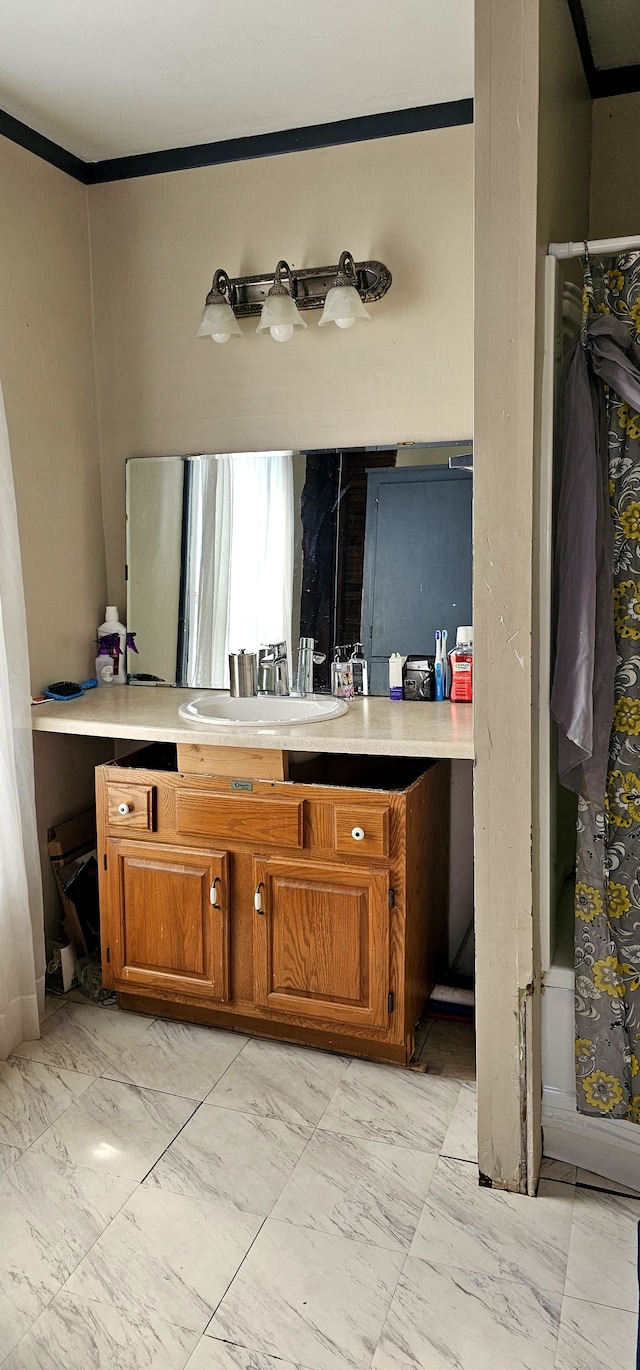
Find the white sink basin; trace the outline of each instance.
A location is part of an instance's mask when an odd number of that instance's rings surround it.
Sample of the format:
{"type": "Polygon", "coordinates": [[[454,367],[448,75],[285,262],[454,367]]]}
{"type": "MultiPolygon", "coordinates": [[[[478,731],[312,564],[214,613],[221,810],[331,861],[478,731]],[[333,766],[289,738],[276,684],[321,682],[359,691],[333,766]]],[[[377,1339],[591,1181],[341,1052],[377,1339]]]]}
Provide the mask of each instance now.
{"type": "Polygon", "coordinates": [[[343,700],[329,696],[308,696],[304,698],[263,696],[244,698],[232,698],[226,694],[215,695],[204,694],[179,707],[179,716],[190,723],[235,728],[272,728],[326,721],[334,719],[348,711],[348,704],[343,700]]]}

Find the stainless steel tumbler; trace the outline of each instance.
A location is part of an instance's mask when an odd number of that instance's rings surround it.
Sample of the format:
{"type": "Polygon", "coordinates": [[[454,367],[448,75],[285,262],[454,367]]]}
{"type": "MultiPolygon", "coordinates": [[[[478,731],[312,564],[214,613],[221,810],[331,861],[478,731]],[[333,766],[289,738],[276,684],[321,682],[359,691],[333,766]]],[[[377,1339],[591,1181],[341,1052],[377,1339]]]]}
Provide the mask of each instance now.
{"type": "Polygon", "coordinates": [[[236,653],[229,653],[230,691],[231,697],[248,697],[257,695],[257,659],[255,653],[245,652],[244,649],[236,653]]]}

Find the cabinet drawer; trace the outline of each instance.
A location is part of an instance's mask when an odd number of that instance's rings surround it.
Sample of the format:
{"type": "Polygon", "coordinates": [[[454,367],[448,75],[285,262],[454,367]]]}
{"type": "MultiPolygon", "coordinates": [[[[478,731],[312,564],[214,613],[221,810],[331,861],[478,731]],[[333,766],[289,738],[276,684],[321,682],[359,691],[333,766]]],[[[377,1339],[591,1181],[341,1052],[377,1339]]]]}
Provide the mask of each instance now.
{"type": "Polygon", "coordinates": [[[361,858],[367,855],[387,858],[389,854],[389,808],[374,808],[355,805],[352,806],[336,806],[334,813],[334,845],[337,853],[361,858]]]}
{"type": "Polygon", "coordinates": [[[211,794],[180,789],[176,795],[176,828],[178,833],[198,837],[209,837],[226,842],[237,840],[300,849],[304,844],[304,801],[252,796],[245,794],[211,794]]]}
{"type": "Polygon", "coordinates": [[[126,829],[152,831],[154,824],[154,808],[155,788],[149,785],[107,782],[106,795],[107,823],[109,827],[126,828],[126,829]]]}

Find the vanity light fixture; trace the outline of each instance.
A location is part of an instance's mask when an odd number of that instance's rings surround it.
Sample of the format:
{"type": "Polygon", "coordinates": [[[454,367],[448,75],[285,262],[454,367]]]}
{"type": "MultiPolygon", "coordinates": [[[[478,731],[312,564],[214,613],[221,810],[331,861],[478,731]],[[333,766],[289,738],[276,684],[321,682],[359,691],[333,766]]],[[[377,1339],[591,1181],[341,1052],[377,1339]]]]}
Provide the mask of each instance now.
{"type": "Polygon", "coordinates": [[[334,322],[342,329],[349,329],[357,319],[370,319],[367,305],[382,298],[392,283],[391,273],[383,263],[376,261],[355,262],[350,252],[343,252],[337,265],[314,268],[291,269],[285,261],[279,261],[275,273],[231,278],[222,270],[216,270],[211,291],[207,296],[197,336],[208,336],[221,343],[242,335],[237,320],[254,315],[262,315],[256,332],[268,331],[276,341],[289,341],[295,330],[307,327],[300,313],[308,309],[324,309],[319,324],[334,322]]]}
{"type": "Polygon", "coordinates": [[[358,292],[355,266],[351,254],[345,251],[341,254],[336,277],[333,285],[327,294],[322,316],[319,321],[319,327],[332,322],[342,329],[348,329],[359,319],[369,320],[371,316],[365,307],[358,292]]]}
{"type": "Polygon", "coordinates": [[[228,342],[232,337],[243,336],[228,298],[231,292],[231,284],[226,272],[219,268],[214,275],[212,287],[207,296],[196,336],[209,336],[214,341],[220,344],[228,342]]]}
{"type": "Polygon", "coordinates": [[[274,282],[269,291],[262,308],[261,317],[256,330],[257,334],[268,330],[275,341],[285,342],[291,339],[296,328],[306,329],[307,325],[301,317],[290,291],[282,282],[282,273],[286,273],[290,283],[292,279],[291,270],[286,261],[280,260],[276,268],[274,282]]]}

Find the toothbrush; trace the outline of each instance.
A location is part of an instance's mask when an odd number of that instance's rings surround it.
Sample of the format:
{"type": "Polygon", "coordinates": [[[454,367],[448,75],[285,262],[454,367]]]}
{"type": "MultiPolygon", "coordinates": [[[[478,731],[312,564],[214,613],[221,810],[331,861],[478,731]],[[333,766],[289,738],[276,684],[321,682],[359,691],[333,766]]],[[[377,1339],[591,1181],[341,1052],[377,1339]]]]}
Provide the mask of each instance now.
{"type": "Polygon", "coordinates": [[[444,697],[443,664],[442,657],[442,635],[440,630],[435,630],[435,697],[436,701],[442,701],[444,697]]]}
{"type": "Polygon", "coordinates": [[[443,698],[447,698],[449,694],[449,661],[447,647],[448,633],[445,628],[441,633],[442,651],[443,685],[443,698]]]}

